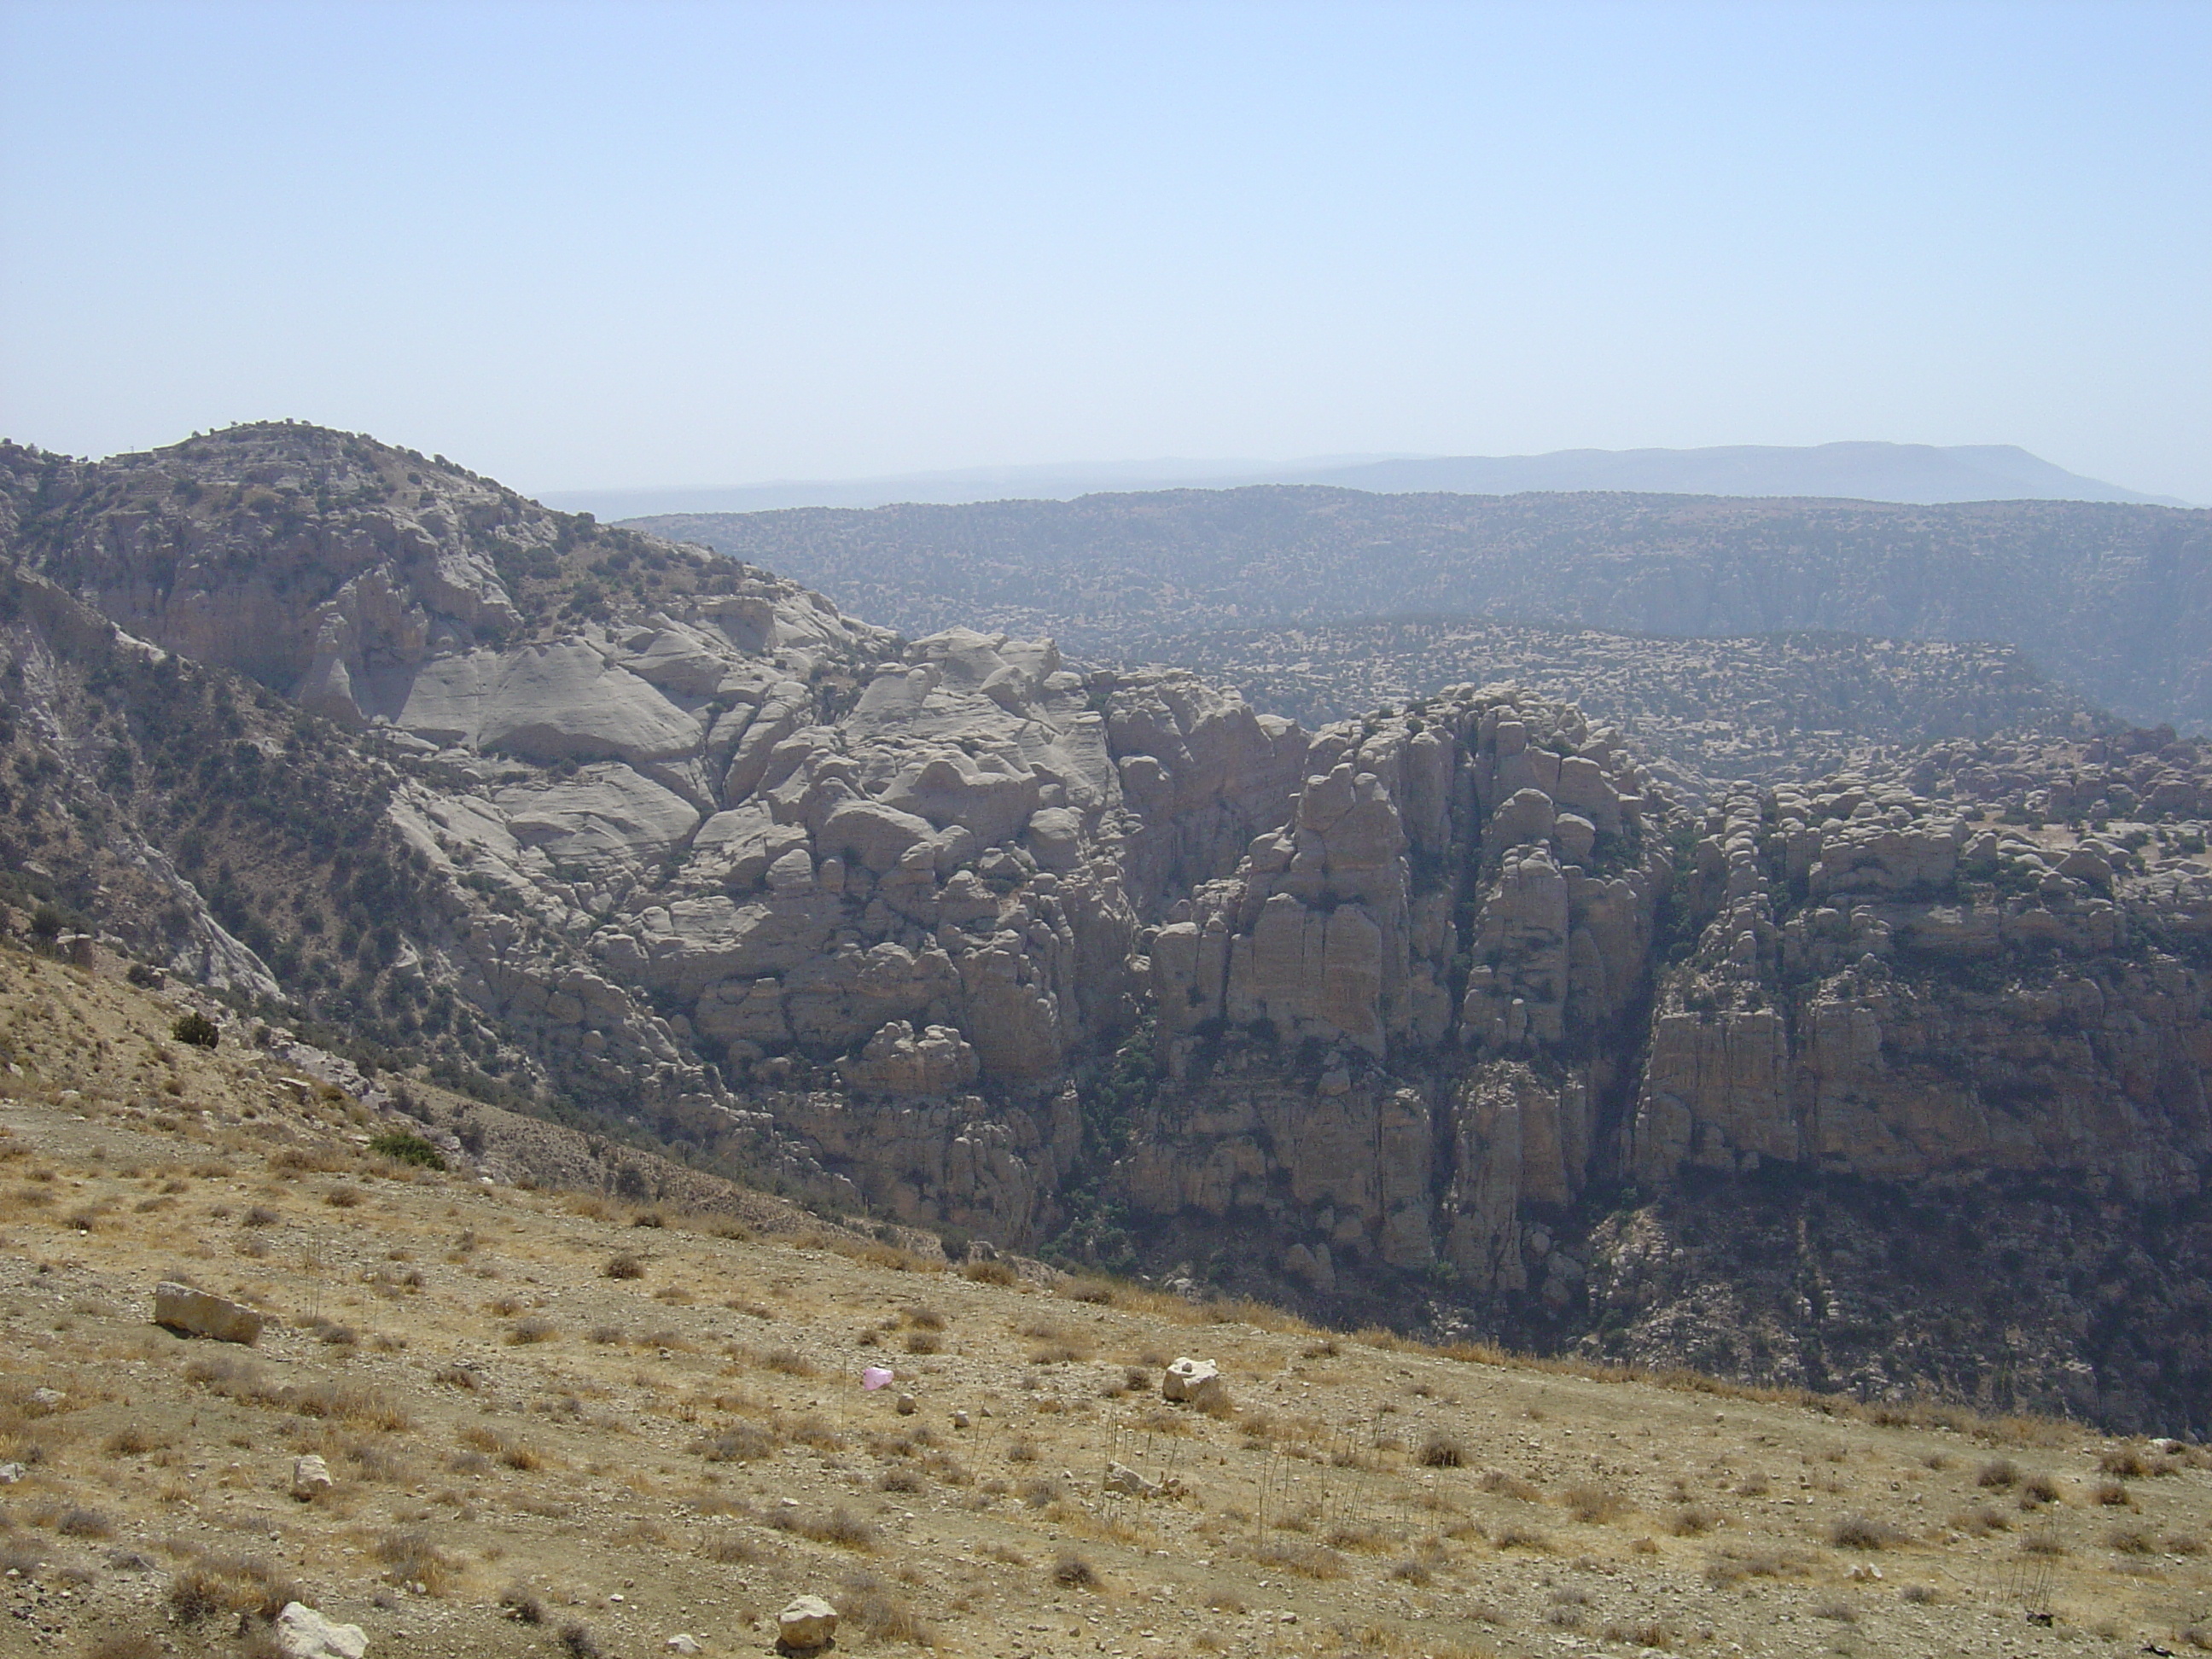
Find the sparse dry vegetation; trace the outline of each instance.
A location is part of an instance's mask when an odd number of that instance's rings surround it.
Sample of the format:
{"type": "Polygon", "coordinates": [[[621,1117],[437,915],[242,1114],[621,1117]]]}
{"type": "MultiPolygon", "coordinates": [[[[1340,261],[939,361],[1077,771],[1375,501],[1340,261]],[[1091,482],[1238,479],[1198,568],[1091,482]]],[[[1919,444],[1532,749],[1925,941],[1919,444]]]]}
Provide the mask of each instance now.
{"type": "Polygon", "coordinates": [[[698,1625],[702,1579],[730,1611],[701,1637],[743,1649],[789,1594],[813,1589],[841,1606],[853,1646],[963,1652],[1024,1624],[1041,1657],[1128,1644],[1176,1602],[1198,1653],[1252,1652],[1263,1615],[1283,1654],[1485,1655],[1530,1636],[1686,1651],[1769,1627],[1776,1603],[1871,1651],[1923,1652],[1894,1614],[1964,1620],[1969,1603],[1929,1587],[2033,1566],[2082,1607],[2130,1606],[2160,1583],[2203,1583],[2207,1505],[2175,1472],[2193,1456],[2125,1442],[2076,1452],[2079,1433],[1932,1407],[1869,1407],[1591,1364],[1317,1331],[1279,1313],[983,1258],[936,1277],[913,1251],[757,1208],[744,1227],[586,1194],[477,1186],[447,1170],[368,1152],[351,1103],[272,1098],[246,1044],[179,1056],[196,1099],[259,1089],[258,1133],[293,1136],[256,1156],[215,1155],[233,1125],[162,1130],[12,1095],[0,1152],[14,1187],[62,1196],[1,1214],[0,1311],[22,1336],[0,1356],[0,1459],[26,1471],[5,1494],[0,1556],[87,1611],[74,1649],[137,1659],[140,1637],[248,1651],[295,1594],[380,1635],[432,1605],[487,1656],[617,1653],[635,1611],[698,1625]],[[178,1340],[143,1324],[144,1285],[167,1276],[258,1303],[278,1316],[258,1348],[178,1340]],[[1178,1352],[1216,1358],[1232,1388],[1212,1415],[1160,1401],[1161,1368],[1178,1352]],[[255,1542],[199,1536],[188,1517],[230,1504],[264,1520],[255,1542]],[[151,1613],[145,1630],[91,1626],[90,1609],[134,1584],[151,1613]],[[1364,1610],[1376,1594],[1424,1609],[1418,1644],[1364,1610]],[[331,1487],[293,1499],[292,1459],[324,1457],[331,1487]],[[893,1366],[896,1386],[866,1394],[856,1381],[863,1364],[893,1366]],[[1878,1563],[1901,1588],[1885,1595],[1849,1576],[1878,1563]],[[1137,1472],[1137,1487],[1105,1490],[1109,1458],[1137,1472]]]}

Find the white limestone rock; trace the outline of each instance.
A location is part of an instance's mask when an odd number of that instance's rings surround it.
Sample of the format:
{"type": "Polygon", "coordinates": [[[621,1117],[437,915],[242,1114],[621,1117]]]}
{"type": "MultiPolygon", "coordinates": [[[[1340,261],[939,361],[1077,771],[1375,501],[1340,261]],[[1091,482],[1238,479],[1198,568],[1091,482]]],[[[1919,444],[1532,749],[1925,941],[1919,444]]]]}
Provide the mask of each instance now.
{"type": "Polygon", "coordinates": [[[833,1605],[820,1597],[810,1595],[795,1597],[778,1615],[779,1639],[784,1647],[793,1651],[811,1652],[829,1646],[835,1638],[839,1615],[833,1605]]]}
{"type": "Polygon", "coordinates": [[[288,1659],[362,1659],[368,1650],[367,1637],[360,1626],[337,1623],[301,1602],[287,1602],[278,1615],[273,1629],[277,1646],[288,1659]]]}
{"type": "Polygon", "coordinates": [[[267,1320],[265,1315],[246,1304],[175,1282],[163,1281],[155,1287],[155,1322],[198,1337],[250,1346],[257,1342],[267,1320]]]}

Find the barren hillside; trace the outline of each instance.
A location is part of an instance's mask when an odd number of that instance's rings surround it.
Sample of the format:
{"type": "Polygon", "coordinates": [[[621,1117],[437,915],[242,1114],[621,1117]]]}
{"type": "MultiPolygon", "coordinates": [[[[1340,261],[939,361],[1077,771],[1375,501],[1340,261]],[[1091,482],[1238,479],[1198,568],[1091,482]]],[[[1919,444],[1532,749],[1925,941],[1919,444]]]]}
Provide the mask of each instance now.
{"type": "Polygon", "coordinates": [[[195,994],[133,988],[103,952],[89,969],[0,950],[0,1313],[1,1651],[26,1654],[243,1656],[270,1651],[269,1617],[295,1600],[365,1632],[370,1656],[554,1655],[767,1652],[791,1598],[820,1594],[840,1609],[839,1652],[1548,1656],[1558,1652],[2054,1654],[2212,1646],[2212,1459],[2197,1448],[2102,1438],[2075,1424],[1906,1407],[1876,1412],[1679,1378],[1649,1380],[1319,1330],[1267,1310],[981,1258],[960,1267],[646,1160],[624,1200],[577,1138],[429,1091],[383,1112],[302,1069],[328,1064],[195,994]],[[183,1279],[271,1316],[256,1346],[183,1338],[150,1322],[154,1284],[183,1279]],[[1162,1399],[1163,1365],[1185,1354],[1218,1364],[1227,1394],[1203,1408],[1162,1399]],[[212,1049],[172,1033],[191,1011],[216,1016],[212,1049]],[[585,1188],[540,1182],[565,1160],[585,1188]]]}

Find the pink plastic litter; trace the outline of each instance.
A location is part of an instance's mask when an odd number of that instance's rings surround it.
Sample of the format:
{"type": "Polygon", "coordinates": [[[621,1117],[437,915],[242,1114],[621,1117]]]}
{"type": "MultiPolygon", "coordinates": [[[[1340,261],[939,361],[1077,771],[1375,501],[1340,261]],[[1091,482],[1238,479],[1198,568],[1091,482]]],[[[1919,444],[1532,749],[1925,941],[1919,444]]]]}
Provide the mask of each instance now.
{"type": "Polygon", "coordinates": [[[864,1389],[871,1391],[878,1389],[894,1381],[895,1374],[890,1369],[870,1365],[862,1371],[862,1379],[864,1389]]]}

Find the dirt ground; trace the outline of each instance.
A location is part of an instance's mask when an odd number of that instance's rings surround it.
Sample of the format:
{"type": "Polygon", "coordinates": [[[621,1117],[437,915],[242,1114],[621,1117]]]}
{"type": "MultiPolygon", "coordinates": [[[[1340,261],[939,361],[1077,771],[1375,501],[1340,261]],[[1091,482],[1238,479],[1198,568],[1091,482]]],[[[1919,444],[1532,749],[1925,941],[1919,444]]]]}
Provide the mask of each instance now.
{"type": "Polygon", "coordinates": [[[0,949],[0,1654],[243,1655],[270,1652],[267,1615],[294,1598],[366,1630],[370,1656],[650,1655],[685,1633],[706,1653],[765,1653],[787,1601],[812,1592],[842,1609],[837,1650],[985,1656],[1765,1654],[2015,1655],[2212,1650],[2212,1455],[2103,1437],[2078,1425],[1911,1411],[1887,1426],[1865,1412],[1433,1353],[1378,1334],[1328,1334],[1249,1304],[1200,1306],[1138,1288],[910,1255],[756,1195],[714,1214],[483,1180],[383,1157],[368,1143],[398,1126],[229,1035],[209,1051],[172,1036],[186,998],[0,949]],[[151,1323],[153,1285],[167,1277],[254,1304],[276,1321],[252,1348],[177,1336],[151,1323]],[[1162,1401],[1162,1367],[1186,1353],[1219,1364],[1231,1399],[1209,1411],[1162,1401]],[[294,1498],[295,1459],[324,1457],[331,1488],[294,1498]]]}

